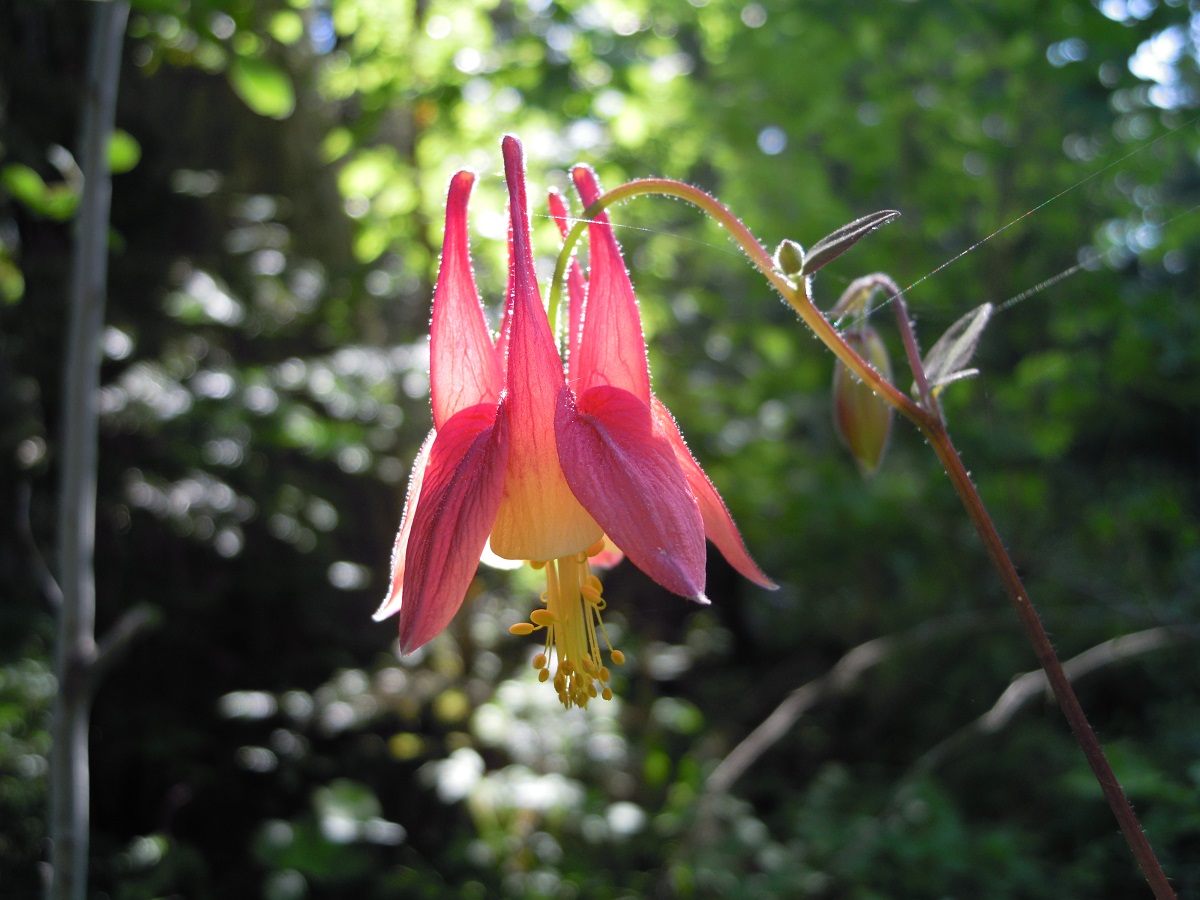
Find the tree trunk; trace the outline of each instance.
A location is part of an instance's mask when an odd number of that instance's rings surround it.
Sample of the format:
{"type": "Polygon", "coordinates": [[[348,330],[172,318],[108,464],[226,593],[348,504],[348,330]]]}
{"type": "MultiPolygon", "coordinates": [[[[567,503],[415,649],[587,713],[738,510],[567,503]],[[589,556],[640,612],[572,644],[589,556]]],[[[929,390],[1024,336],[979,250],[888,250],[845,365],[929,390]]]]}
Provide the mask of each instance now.
{"type": "Polygon", "coordinates": [[[89,833],[88,727],[96,653],[94,634],[95,594],[93,560],[95,523],[100,339],[104,313],[111,184],[107,154],[114,121],[121,53],[129,6],[121,0],[96,4],[84,93],[79,163],[84,175],[70,288],[62,429],[59,444],[62,452],[58,526],[58,558],[62,603],[59,612],[56,664],[58,691],[53,718],[49,818],[51,870],[47,896],[52,900],[85,900],[89,833]]]}

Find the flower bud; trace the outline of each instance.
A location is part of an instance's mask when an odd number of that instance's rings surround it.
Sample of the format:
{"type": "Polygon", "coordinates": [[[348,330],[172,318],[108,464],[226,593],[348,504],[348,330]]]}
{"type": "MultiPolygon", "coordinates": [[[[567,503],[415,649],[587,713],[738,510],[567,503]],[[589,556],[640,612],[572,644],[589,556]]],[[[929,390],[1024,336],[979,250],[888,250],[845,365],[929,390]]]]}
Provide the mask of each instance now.
{"type": "MultiPolygon", "coordinates": [[[[881,461],[888,442],[893,414],[892,407],[856,376],[840,360],[835,363],[832,389],[833,395],[834,423],[840,437],[855,459],[863,475],[871,475],[876,471],[881,461]]],[[[843,334],[846,342],[882,376],[890,382],[892,374],[889,355],[883,341],[871,326],[864,324],[843,334]]]]}
{"type": "Polygon", "coordinates": [[[786,239],[778,245],[774,257],[775,266],[783,274],[789,278],[797,278],[803,273],[805,262],[805,251],[799,243],[786,239]]]}

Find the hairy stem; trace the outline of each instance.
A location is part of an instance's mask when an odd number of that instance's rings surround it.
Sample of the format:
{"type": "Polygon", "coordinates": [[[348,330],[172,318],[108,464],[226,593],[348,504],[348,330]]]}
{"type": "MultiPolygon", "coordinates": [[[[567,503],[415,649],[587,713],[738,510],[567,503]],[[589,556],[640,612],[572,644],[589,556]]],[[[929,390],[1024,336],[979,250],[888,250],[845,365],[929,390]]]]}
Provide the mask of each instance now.
{"type": "Polygon", "coordinates": [[[1060,707],[1103,792],[1125,838],[1158,900],[1173,900],[1176,896],[1093,730],[1090,725],[1033,604],[999,535],[944,426],[939,423],[935,429],[921,428],[946,470],[969,515],[1002,582],[1060,707]]]}

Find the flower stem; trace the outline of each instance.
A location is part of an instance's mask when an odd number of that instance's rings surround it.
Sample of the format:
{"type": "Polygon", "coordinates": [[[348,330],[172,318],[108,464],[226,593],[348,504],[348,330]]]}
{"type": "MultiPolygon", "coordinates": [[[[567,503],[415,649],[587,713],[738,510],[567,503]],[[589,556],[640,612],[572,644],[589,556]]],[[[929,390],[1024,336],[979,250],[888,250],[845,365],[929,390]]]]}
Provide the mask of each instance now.
{"type": "Polygon", "coordinates": [[[935,430],[922,429],[946,470],[969,515],[1002,582],[1061,709],[1104,794],[1115,817],[1157,900],[1173,900],[1176,896],[1111,766],[1090,725],[1041,621],[989,515],[945,428],[940,423],[935,430]]]}
{"type": "Polygon", "coordinates": [[[630,182],[603,194],[584,211],[582,220],[576,223],[565,238],[550,292],[550,313],[552,323],[571,255],[589,220],[613,203],[642,195],[667,195],[688,201],[723,225],[753,263],[822,342],[860,379],[917,426],[936,452],[964,506],[1005,589],[1076,740],[1084,754],[1157,900],[1175,900],[1176,896],[1085,715],[1019,575],[949,435],[927,383],[906,310],[893,281],[885,277],[877,284],[898,300],[897,314],[907,353],[923,402],[915,402],[871,367],[846,342],[809,296],[807,279],[797,285],[776,269],[773,259],[739,219],[719,201],[697,188],[670,179],[643,179],[630,182]]]}

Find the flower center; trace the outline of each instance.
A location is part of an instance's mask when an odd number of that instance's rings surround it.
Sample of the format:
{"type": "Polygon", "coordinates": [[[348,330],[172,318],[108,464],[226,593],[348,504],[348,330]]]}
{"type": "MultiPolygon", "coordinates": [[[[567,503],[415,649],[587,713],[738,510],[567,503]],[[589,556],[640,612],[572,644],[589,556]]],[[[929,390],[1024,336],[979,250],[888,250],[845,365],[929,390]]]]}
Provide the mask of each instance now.
{"type": "Polygon", "coordinates": [[[609,669],[602,664],[598,633],[603,636],[612,664],[624,664],[624,653],[613,649],[601,619],[601,613],[606,606],[599,579],[591,573],[587,559],[603,550],[603,541],[583,552],[545,562],[530,561],[533,567],[546,569],[547,591],[540,596],[545,608],[534,609],[529,621],[513,625],[509,631],[516,635],[527,635],[539,630],[546,630],[545,650],[534,658],[533,663],[541,682],[550,680],[550,657],[557,657],[553,684],[564,707],[586,707],[589,700],[598,696],[606,700],[612,697],[609,669]]]}

